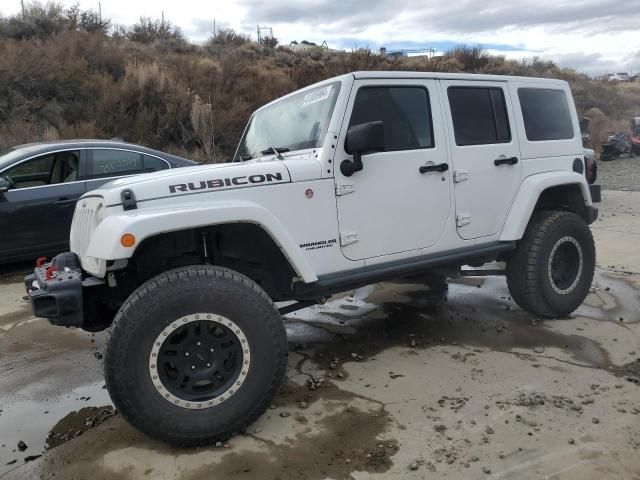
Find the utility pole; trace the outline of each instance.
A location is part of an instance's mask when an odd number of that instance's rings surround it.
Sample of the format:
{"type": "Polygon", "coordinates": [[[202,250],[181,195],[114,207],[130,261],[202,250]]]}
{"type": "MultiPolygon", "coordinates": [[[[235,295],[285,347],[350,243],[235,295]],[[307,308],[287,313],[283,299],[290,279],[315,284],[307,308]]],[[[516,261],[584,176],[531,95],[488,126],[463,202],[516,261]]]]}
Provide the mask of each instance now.
{"type": "Polygon", "coordinates": [[[101,10],[101,2],[98,2],[99,12],[98,11],[99,15],[99,22],[102,23],[101,10]]]}
{"type": "Polygon", "coordinates": [[[21,0],[21,5],[23,21],[25,20],[25,11],[24,0],[21,0]]]}
{"type": "Polygon", "coordinates": [[[213,22],[213,35],[215,38],[216,34],[216,20],[214,17],[213,22]]]}

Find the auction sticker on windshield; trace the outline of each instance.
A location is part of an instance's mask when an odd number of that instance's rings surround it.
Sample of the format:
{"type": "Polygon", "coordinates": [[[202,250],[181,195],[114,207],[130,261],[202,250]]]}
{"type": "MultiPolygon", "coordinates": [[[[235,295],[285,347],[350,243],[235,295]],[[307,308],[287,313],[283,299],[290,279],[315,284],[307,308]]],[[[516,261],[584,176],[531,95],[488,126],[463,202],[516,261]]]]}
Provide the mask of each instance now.
{"type": "Polygon", "coordinates": [[[328,99],[331,93],[333,87],[334,86],[331,85],[315,90],[305,95],[302,106],[307,106],[328,99]]]}

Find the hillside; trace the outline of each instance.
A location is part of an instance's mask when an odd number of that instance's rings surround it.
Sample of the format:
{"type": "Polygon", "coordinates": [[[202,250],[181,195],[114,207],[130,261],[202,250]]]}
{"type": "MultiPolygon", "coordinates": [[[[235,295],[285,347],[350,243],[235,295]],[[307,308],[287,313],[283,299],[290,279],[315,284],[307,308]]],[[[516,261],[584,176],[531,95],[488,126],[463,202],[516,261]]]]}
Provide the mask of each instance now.
{"type": "Polygon", "coordinates": [[[295,89],[332,76],[356,70],[404,70],[503,74],[562,78],[570,82],[579,113],[601,111],[604,116],[598,123],[596,137],[609,128],[625,128],[630,117],[640,113],[640,84],[597,81],[571,70],[560,68],[551,62],[535,59],[516,61],[489,55],[479,47],[459,47],[438,57],[390,58],[366,50],[337,54],[319,48],[295,53],[271,40],[268,47],[228,30],[222,30],[203,45],[190,44],[169,22],[144,19],[130,27],[114,26],[91,11],[80,11],[77,7],[65,9],[55,4],[32,4],[25,17],[0,18],[0,150],[13,145],[42,139],[87,137],[104,138],[116,137],[204,161],[222,161],[231,155],[251,112],[260,105],[295,89]]]}

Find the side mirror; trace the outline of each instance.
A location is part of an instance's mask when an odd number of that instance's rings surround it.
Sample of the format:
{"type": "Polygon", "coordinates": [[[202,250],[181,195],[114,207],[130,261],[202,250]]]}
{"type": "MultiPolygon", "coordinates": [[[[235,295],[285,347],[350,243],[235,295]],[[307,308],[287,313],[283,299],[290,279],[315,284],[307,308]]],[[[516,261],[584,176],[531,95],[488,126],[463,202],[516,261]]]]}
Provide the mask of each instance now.
{"type": "Polygon", "coordinates": [[[9,181],[4,178],[0,177],[0,193],[4,193],[8,191],[10,189],[11,185],[9,181]]]}
{"type": "Polygon", "coordinates": [[[379,152],[385,150],[385,134],[384,123],[381,121],[375,121],[352,126],[348,129],[345,144],[345,150],[349,153],[353,155],[353,161],[345,160],[341,163],[340,168],[343,175],[350,176],[354,173],[363,169],[362,156],[369,153],[379,152]]]}

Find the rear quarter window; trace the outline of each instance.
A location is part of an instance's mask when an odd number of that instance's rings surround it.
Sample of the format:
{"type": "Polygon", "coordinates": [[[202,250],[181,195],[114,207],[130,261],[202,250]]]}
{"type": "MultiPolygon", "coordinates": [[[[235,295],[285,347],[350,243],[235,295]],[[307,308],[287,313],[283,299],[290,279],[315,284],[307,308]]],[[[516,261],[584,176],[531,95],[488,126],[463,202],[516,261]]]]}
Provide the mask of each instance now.
{"type": "Polygon", "coordinates": [[[519,88],[518,93],[527,139],[531,141],[565,140],[574,138],[574,129],[571,115],[565,91],[561,90],[537,88],[519,88]]]}

